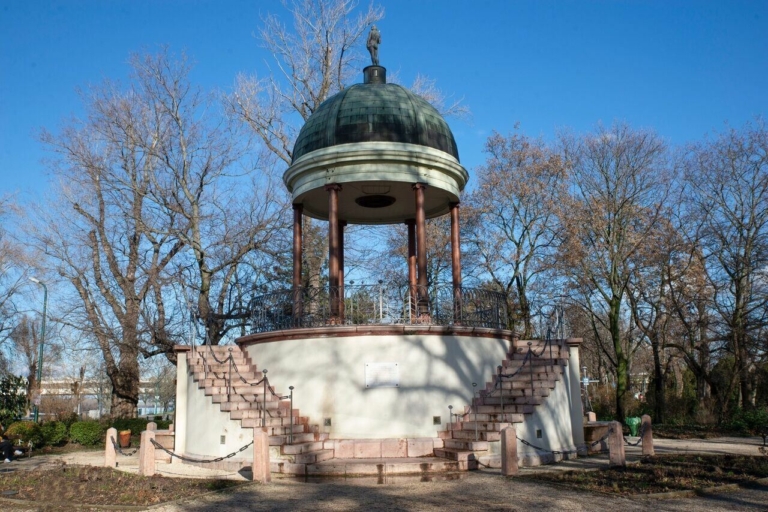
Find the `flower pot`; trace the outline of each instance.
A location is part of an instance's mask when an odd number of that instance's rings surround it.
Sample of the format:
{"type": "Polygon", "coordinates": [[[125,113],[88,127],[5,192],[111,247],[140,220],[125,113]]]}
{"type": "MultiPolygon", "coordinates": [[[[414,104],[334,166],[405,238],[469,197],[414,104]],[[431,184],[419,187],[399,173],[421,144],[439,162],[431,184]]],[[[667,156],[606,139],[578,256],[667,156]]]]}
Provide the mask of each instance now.
{"type": "Polygon", "coordinates": [[[129,448],[131,445],[131,430],[123,430],[118,433],[118,440],[120,448],[129,448]]]}

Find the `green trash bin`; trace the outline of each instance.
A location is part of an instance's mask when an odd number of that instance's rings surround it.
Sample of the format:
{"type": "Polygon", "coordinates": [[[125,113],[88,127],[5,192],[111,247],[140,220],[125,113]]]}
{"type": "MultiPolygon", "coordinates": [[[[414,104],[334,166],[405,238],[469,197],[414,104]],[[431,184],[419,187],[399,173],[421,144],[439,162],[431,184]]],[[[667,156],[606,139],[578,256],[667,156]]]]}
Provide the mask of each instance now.
{"type": "Polygon", "coordinates": [[[629,417],[625,419],[625,424],[629,427],[631,436],[636,437],[638,436],[638,432],[641,421],[641,417],[629,417]]]}

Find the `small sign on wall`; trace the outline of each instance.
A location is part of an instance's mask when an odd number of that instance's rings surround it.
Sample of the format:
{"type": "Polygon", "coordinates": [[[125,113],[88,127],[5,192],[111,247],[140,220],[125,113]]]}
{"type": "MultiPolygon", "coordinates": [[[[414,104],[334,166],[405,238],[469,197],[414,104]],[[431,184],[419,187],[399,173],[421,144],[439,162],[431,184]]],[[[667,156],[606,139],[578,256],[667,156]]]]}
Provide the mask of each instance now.
{"type": "Polygon", "coordinates": [[[399,387],[399,367],[398,363],[365,363],[365,380],[366,388],[399,387]]]}

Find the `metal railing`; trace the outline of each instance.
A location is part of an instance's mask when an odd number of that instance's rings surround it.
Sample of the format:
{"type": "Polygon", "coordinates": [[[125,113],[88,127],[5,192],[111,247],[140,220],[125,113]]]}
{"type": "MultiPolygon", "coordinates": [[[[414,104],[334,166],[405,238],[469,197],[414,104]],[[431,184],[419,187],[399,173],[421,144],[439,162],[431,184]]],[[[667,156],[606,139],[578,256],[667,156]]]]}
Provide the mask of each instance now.
{"type": "Polygon", "coordinates": [[[332,325],[456,325],[504,329],[507,325],[506,296],[502,293],[484,289],[470,288],[455,289],[450,285],[439,285],[424,287],[387,283],[368,285],[347,284],[342,287],[305,287],[267,293],[253,298],[249,304],[250,332],[257,333],[304,327],[316,327],[332,325]],[[331,307],[334,300],[338,307],[331,307]]]}

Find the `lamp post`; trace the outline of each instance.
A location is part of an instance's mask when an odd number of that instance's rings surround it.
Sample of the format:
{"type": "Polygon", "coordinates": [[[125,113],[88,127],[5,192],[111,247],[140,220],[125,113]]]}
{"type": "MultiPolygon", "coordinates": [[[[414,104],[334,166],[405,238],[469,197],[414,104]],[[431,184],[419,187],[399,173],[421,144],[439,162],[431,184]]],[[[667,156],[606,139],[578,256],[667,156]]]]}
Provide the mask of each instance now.
{"type": "Polygon", "coordinates": [[[47,285],[35,277],[29,277],[29,280],[42,286],[44,290],[44,300],[42,317],[40,346],[39,350],[37,370],[38,401],[35,405],[34,410],[34,422],[37,423],[39,416],[39,398],[41,394],[42,372],[43,359],[45,335],[48,296],[47,291],[47,285]]]}

